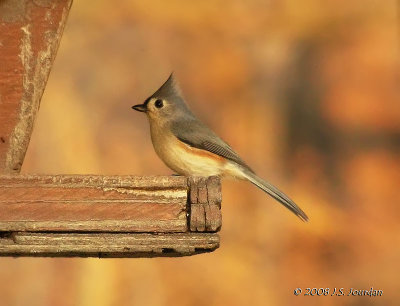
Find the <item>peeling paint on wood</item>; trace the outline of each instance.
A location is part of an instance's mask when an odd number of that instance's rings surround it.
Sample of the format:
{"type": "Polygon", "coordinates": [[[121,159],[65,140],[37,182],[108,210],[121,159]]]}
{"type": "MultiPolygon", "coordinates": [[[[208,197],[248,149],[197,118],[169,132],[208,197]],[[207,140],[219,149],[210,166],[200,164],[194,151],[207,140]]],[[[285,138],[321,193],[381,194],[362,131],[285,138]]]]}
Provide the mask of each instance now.
{"type": "Polygon", "coordinates": [[[0,177],[0,231],[106,231],[129,232],[184,232],[188,230],[187,220],[188,192],[187,179],[176,177],[159,177],[109,176],[70,175],[66,176],[10,175],[0,177]]]}
{"type": "Polygon", "coordinates": [[[215,250],[219,245],[219,236],[215,233],[221,227],[220,200],[220,180],[216,177],[206,178],[164,177],[106,176],[76,175],[0,175],[0,256],[68,256],[133,257],[176,256],[191,255],[215,250]]]}
{"type": "Polygon", "coordinates": [[[220,200],[220,182],[218,178],[156,177],[112,176],[70,175],[63,176],[39,175],[0,175],[0,231],[82,231],[137,232],[176,232],[197,231],[215,232],[221,227],[220,200]]]}
{"type": "Polygon", "coordinates": [[[94,233],[89,234],[71,233],[21,233],[17,232],[10,235],[6,235],[0,236],[0,256],[32,256],[71,257],[75,256],[86,257],[170,257],[193,255],[213,251],[219,247],[219,238],[218,234],[204,233],[144,234],[94,233]]]}
{"type": "Polygon", "coordinates": [[[44,1],[23,0],[19,1],[11,0],[2,0],[0,4],[0,136],[2,140],[0,144],[0,172],[19,173],[28,146],[36,115],[39,108],[40,102],[58,47],[66,21],[72,0],[44,1]]]}

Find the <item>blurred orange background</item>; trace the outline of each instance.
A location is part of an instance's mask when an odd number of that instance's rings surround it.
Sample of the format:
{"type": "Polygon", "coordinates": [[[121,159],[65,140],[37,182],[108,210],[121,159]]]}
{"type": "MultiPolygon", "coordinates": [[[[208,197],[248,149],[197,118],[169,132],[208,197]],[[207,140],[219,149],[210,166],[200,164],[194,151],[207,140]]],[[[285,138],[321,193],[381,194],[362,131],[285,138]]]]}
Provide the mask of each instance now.
{"type": "Polygon", "coordinates": [[[142,102],[164,82],[171,71],[175,72],[190,107],[239,153],[249,165],[296,200],[311,218],[306,225],[248,182],[223,182],[223,227],[221,233],[221,247],[213,253],[184,258],[126,259],[84,259],[0,258],[0,305],[97,305],[400,305],[400,299],[400,178],[399,7],[395,0],[319,1],[315,0],[181,1],[102,1],[74,1],[54,66],[43,97],[22,173],[66,174],[70,173],[101,174],[168,175],[172,173],[154,153],[145,116],[131,110],[130,106],[142,102]],[[293,289],[298,288],[334,288],[381,289],[384,296],[307,297],[293,295],[293,289]]]}

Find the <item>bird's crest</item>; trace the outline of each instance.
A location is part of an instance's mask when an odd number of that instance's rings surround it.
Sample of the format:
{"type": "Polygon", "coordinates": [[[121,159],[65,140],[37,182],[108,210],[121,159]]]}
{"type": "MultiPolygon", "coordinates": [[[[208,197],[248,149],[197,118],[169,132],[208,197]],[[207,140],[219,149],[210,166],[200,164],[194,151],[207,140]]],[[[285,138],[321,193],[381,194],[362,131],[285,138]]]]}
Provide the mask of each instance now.
{"type": "Polygon", "coordinates": [[[177,97],[181,97],[182,95],[179,85],[176,80],[173,73],[171,73],[169,77],[166,81],[152,96],[153,97],[170,99],[170,100],[177,97]]]}

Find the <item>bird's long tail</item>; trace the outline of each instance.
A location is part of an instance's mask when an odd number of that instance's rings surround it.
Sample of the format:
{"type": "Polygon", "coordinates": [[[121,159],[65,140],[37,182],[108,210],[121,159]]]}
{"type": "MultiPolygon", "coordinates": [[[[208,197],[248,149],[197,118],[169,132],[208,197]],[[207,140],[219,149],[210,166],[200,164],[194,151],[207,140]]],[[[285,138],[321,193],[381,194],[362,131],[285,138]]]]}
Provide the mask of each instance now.
{"type": "Polygon", "coordinates": [[[267,193],[282,204],[296,215],[303,221],[308,221],[308,218],[301,208],[299,208],[295,202],[291,200],[288,196],[279,190],[274,186],[262,179],[253,173],[248,171],[244,171],[243,176],[259,188],[267,193]]]}

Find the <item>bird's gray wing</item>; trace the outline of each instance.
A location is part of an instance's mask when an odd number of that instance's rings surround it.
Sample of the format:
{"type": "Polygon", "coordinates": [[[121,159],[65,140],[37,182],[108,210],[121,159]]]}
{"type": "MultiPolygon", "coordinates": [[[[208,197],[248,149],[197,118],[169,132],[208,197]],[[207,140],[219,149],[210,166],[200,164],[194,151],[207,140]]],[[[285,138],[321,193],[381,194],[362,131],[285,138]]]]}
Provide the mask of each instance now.
{"type": "Polygon", "coordinates": [[[179,140],[192,147],[199,149],[205,150],[217,155],[221,156],[234,162],[242,166],[248,170],[252,172],[251,168],[247,165],[231,147],[221,139],[211,130],[205,125],[201,122],[196,119],[190,119],[188,120],[181,120],[172,122],[171,127],[172,132],[179,140]]]}

